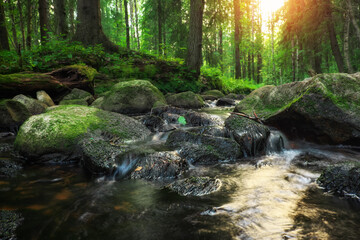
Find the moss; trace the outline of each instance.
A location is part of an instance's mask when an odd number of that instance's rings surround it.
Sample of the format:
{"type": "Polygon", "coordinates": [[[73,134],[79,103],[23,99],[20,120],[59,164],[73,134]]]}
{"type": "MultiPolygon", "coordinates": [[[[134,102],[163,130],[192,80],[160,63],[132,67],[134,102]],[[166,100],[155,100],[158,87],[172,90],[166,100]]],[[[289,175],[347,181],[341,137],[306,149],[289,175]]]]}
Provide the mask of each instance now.
{"type": "Polygon", "coordinates": [[[73,68],[78,69],[78,70],[82,75],[86,76],[89,81],[93,81],[93,80],[97,73],[97,71],[93,68],[86,65],[78,64],[74,64],[76,65],[71,65],[65,68],[73,68]]]}
{"type": "Polygon", "coordinates": [[[225,96],[221,91],[217,90],[210,90],[208,91],[207,91],[201,94],[204,94],[202,95],[213,96],[219,98],[221,98],[225,96]]]}
{"type": "Polygon", "coordinates": [[[168,96],[167,99],[166,99],[169,104],[177,107],[190,108],[199,108],[203,107],[205,103],[201,96],[190,91],[186,91],[188,92],[184,92],[168,96]]]}
{"type": "Polygon", "coordinates": [[[113,135],[123,140],[137,139],[145,136],[149,132],[140,123],[128,117],[114,113],[107,112],[94,108],[82,106],[68,105],[49,109],[46,113],[32,117],[23,124],[20,129],[17,137],[15,141],[15,148],[29,155],[40,155],[55,152],[68,152],[74,150],[76,143],[84,134],[97,130],[113,135]]]}
{"type": "Polygon", "coordinates": [[[86,99],[73,99],[71,100],[63,100],[58,104],[63,105],[79,105],[88,106],[88,101],[87,103],[86,99]]]}
{"type": "Polygon", "coordinates": [[[40,74],[32,73],[31,74],[27,73],[17,73],[15,74],[10,74],[4,75],[0,74],[0,84],[4,84],[15,83],[15,84],[20,83],[27,80],[27,79],[33,81],[44,81],[48,80],[48,76],[40,74]]]}

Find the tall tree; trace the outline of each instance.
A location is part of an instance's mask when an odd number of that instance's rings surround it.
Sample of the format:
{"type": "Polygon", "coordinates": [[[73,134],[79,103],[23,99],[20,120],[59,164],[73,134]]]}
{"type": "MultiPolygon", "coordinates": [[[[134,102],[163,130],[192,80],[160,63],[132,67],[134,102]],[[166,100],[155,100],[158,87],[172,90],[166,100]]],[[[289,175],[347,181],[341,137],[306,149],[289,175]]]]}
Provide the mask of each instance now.
{"type": "Polygon", "coordinates": [[[135,16],[136,33],[137,43],[137,47],[139,51],[140,49],[140,41],[139,30],[138,15],[137,0],[134,0],[135,16]]]}
{"type": "Polygon", "coordinates": [[[11,21],[11,28],[13,37],[12,42],[13,40],[13,45],[16,50],[17,51],[21,50],[19,48],[17,34],[16,28],[15,11],[13,2],[10,0],[8,0],[9,12],[10,17],[11,21]]]}
{"type": "Polygon", "coordinates": [[[0,50],[10,50],[8,38],[8,34],[5,22],[5,16],[4,5],[4,1],[2,0],[0,2],[0,50]]]}
{"type": "Polygon", "coordinates": [[[22,1],[18,0],[17,3],[17,4],[19,15],[20,28],[22,39],[22,48],[25,49],[25,37],[24,22],[22,8],[23,10],[22,5],[22,1]]]}
{"type": "Polygon", "coordinates": [[[162,35],[163,37],[162,30],[162,25],[163,21],[162,16],[162,0],[157,0],[157,11],[158,29],[158,54],[161,55],[163,54],[163,48],[162,35]]]}
{"type": "Polygon", "coordinates": [[[54,0],[54,4],[55,22],[55,33],[58,35],[62,35],[65,39],[68,33],[67,26],[66,7],[66,1],[64,0],[54,0]]]}
{"type": "Polygon", "coordinates": [[[27,49],[30,49],[31,47],[32,36],[31,38],[32,32],[31,24],[32,14],[33,6],[31,0],[27,0],[26,6],[27,10],[27,15],[26,26],[27,30],[26,43],[27,49]]]}
{"type": "Polygon", "coordinates": [[[107,51],[114,52],[118,51],[119,48],[108,39],[104,33],[102,28],[101,21],[100,4],[100,0],[78,0],[77,12],[78,16],[78,22],[74,39],[83,43],[87,45],[103,44],[103,46],[107,51]]]}
{"type": "Polygon", "coordinates": [[[129,25],[128,8],[128,1],[126,0],[124,0],[124,5],[125,17],[126,33],[126,45],[129,50],[130,48],[130,29],[129,25]]]}
{"type": "Polygon", "coordinates": [[[49,22],[48,15],[48,5],[47,0],[39,0],[39,12],[40,26],[40,30],[41,40],[42,44],[46,42],[47,41],[48,33],[47,35],[49,22]]]}
{"type": "Polygon", "coordinates": [[[235,29],[234,33],[235,51],[235,78],[238,79],[241,77],[241,73],[240,56],[240,19],[241,15],[240,4],[239,0],[233,0],[234,8],[234,23],[235,29]]]}
{"type": "Polygon", "coordinates": [[[344,20],[344,38],[343,42],[344,42],[343,46],[344,50],[344,58],[347,70],[348,73],[352,73],[353,71],[352,65],[350,60],[349,45],[349,41],[350,23],[350,17],[349,10],[345,13],[344,20]]]}
{"type": "Polygon", "coordinates": [[[202,34],[203,18],[204,4],[205,4],[204,0],[190,0],[190,23],[189,30],[188,47],[187,51],[186,64],[190,70],[195,71],[197,77],[200,75],[200,70],[202,62],[202,34]]]}

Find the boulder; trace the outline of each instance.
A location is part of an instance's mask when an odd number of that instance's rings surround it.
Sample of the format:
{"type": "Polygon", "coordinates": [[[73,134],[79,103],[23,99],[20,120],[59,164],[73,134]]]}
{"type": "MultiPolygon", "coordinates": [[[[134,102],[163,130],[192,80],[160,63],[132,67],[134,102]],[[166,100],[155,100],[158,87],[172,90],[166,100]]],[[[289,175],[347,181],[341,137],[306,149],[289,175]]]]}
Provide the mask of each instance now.
{"type": "Polygon", "coordinates": [[[270,134],[269,128],[264,125],[247,118],[233,114],[225,120],[225,125],[230,135],[240,146],[243,153],[245,157],[250,156],[257,156],[265,154],[266,150],[267,140],[270,134]]]}
{"type": "Polygon", "coordinates": [[[225,96],[221,91],[217,90],[209,90],[204,92],[200,95],[203,95],[207,97],[208,98],[214,98],[212,99],[203,99],[206,100],[215,100],[221,98],[225,96]]]}
{"type": "Polygon", "coordinates": [[[74,88],[71,92],[62,99],[59,104],[62,105],[85,105],[85,106],[89,105],[93,102],[95,101],[95,100],[91,93],[88,92],[80,89],[74,88]]]}
{"type": "Polygon", "coordinates": [[[43,113],[47,107],[48,106],[38,100],[28,97],[24,95],[21,94],[14,97],[13,100],[17,101],[23,104],[28,110],[32,115],[35,115],[43,113]]]}
{"type": "Polygon", "coordinates": [[[101,105],[102,105],[104,101],[104,97],[100,97],[98,98],[91,104],[91,108],[92,107],[100,108],[101,110],[101,105]]]}
{"type": "Polygon", "coordinates": [[[222,184],[220,180],[218,179],[207,177],[191,177],[184,179],[178,180],[166,186],[166,188],[178,193],[179,195],[184,196],[202,196],[210,194],[219,190],[220,189],[222,184]]]}
{"type": "Polygon", "coordinates": [[[41,90],[42,91],[37,91],[36,96],[37,96],[37,100],[38,100],[47,106],[50,107],[55,105],[52,99],[51,98],[45,91],[41,90]]]}
{"type": "Polygon", "coordinates": [[[174,152],[158,152],[156,153],[149,154],[139,158],[133,169],[135,169],[131,173],[129,177],[131,179],[141,179],[150,180],[155,181],[153,180],[159,181],[159,180],[163,181],[175,179],[183,175],[187,171],[189,166],[186,161],[174,152]]]}
{"type": "Polygon", "coordinates": [[[266,86],[254,91],[238,104],[235,109],[236,112],[244,112],[250,115],[255,111],[258,116],[264,119],[264,122],[269,125],[274,126],[285,133],[292,138],[298,138],[324,144],[339,144],[360,145],[360,73],[354,74],[349,74],[339,73],[337,74],[324,74],[318,75],[300,82],[294,82],[275,87],[276,86],[266,86]]]}
{"type": "Polygon", "coordinates": [[[235,106],[235,100],[228,98],[221,98],[216,102],[216,106],[235,106]]]}
{"type": "Polygon", "coordinates": [[[176,128],[173,124],[169,124],[167,123],[161,118],[157,116],[153,115],[145,115],[141,120],[141,121],[150,131],[155,132],[167,132],[176,129],[176,128]]]}
{"type": "Polygon", "coordinates": [[[226,94],[225,98],[236,100],[242,100],[247,96],[240,94],[231,93],[227,95],[226,94]]]}
{"type": "Polygon", "coordinates": [[[169,96],[166,99],[167,103],[172,106],[181,108],[192,109],[197,109],[202,108],[205,104],[203,100],[200,95],[194,93],[190,91],[188,91],[186,92],[180,93],[169,96]]]}
{"type": "Polygon", "coordinates": [[[228,138],[217,137],[209,135],[203,134],[199,134],[192,132],[181,130],[174,130],[169,136],[166,142],[166,146],[173,147],[179,149],[180,156],[184,157],[186,159],[193,164],[204,165],[215,164],[219,162],[225,162],[234,161],[242,156],[239,145],[233,140],[228,138]]]}
{"type": "Polygon", "coordinates": [[[337,166],[333,166],[324,171],[321,175],[317,180],[320,186],[322,186],[326,191],[330,191],[340,196],[351,197],[360,200],[360,164],[347,164],[349,165],[337,166]]]}
{"type": "Polygon", "coordinates": [[[17,101],[7,99],[9,100],[4,100],[0,101],[0,131],[17,131],[17,129],[22,123],[28,119],[31,115],[29,111],[25,106],[25,105],[17,101]]]}
{"type": "Polygon", "coordinates": [[[95,108],[83,106],[65,105],[50,109],[46,113],[30,117],[21,127],[14,143],[15,149],[19,151],[23,156],[34,160],[47,159],[46,156],[55,157],[51,154],[59,154],[65,158],[61,160],[70,159],[77,159],[82,154],[77,152],[78,148],[77,145],[85,137],[92,133],[98,135],[104,134],[117,139],[121,142],[132,140],[139,140],[147,137],[151,132],[139,122],[129,117],[116,113],[105,111],[95,108]]]}
{"type": "Polygon", "coordinates": [[[113,86],[108,94],[104,96],[103,104],[101,104],[101,108],[109,111],[116,112],[124,114],[137,114],[150,112],[153,107],[161,105],[166,105],[165,99],[162,93],[153,85],[149,81],[141,80],[133,80],[131,81],[121,82],[113,86]]]}
{"type": "Polygon", "coordinates": [[[13,240],[17,239],[16,232],[17,228],[19,227],[23,220],[23,218],[21,214],[16,212],[17,211],[4,210],[0,210],[0,239],[5,240],[13,240]]]}

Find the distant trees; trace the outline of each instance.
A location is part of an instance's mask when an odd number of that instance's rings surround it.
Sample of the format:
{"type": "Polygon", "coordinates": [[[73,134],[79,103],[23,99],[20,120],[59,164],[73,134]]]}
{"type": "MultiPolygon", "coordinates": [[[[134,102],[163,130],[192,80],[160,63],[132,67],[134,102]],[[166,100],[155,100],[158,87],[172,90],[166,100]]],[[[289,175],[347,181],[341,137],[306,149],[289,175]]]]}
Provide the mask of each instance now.
{"type": "Polygon", "coordinates": [[[10,48],[8,38],[8,34],[5,21],[4,3],[4,1],[2,0],[0,2],[0,50],[10,50],[10,48]]]}

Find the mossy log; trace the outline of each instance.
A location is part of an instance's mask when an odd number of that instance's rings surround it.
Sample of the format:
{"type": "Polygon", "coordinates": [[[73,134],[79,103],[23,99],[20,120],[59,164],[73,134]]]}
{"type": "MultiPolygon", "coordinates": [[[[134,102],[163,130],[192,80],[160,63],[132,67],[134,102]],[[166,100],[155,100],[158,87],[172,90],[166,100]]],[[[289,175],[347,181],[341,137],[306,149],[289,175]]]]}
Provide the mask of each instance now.
{"type": "Polygon", "coordinates": [[[90,67],[82,65],[73,65],[58,69],[48,73],[20,73],[4,75],[0,75],[0,95],[4,98],[11,98],[18,94],[22,94],[36,96],[36,92],[40,90],[44,90],[56,101],[60,100],[65,95],[71,91],[71,89],[76,88],[82,89],[89,92],[94,93],[94,88],[93,79],[96,74],[96,70],[90,67]]]}

